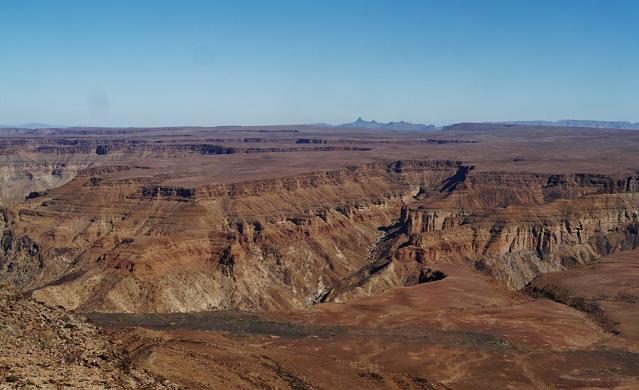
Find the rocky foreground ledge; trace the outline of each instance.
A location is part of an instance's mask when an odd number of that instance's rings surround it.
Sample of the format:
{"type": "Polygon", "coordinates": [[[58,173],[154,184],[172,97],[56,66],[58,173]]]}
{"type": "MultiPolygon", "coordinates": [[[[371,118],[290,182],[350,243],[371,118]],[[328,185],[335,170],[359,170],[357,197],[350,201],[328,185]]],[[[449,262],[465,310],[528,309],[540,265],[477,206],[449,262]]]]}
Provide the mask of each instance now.
{"type": "Polygon", "coordinates": [[[80,389],[178,389],[179,387],[142,369],[131,366],[128,356],[107,339],[100,329],[89,323],[83,317],[67,312],[63,309],[47,306],[16,294],[10,287],[0,286],[0,388],[13,389],[69,388],[80,389]]]}

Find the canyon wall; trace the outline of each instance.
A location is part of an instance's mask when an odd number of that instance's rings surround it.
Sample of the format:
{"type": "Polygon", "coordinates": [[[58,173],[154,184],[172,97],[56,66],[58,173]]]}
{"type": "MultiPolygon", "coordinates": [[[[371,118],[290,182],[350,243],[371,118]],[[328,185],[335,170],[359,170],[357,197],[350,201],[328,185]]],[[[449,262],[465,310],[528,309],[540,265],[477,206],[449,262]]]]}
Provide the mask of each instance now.
{"type": "MultiPolygon", "coordinates": [[[[254,146],[250,143],[260,143],[261,138],[222,139],[217,143],[166,141],[147,141],[127,139],[94,139],[50,138],[45,137],[32,139],[12,138],[0,139],[0,206],[10,206],[22,201],[32,192],[40,192],[57,187],[67,182],[77,175],[79,170],[94,166],[107,165],[120,161],[125,163],[132,159],[177,159],[193,156],[208,156],[215,155],[314,152],[344,152],[367,151],[371,148],[360,146],[326,145],[314,145],[318,142],[304,142],[266,146],[254,146]]],[[[270,139],[268,143],[274,143],[279,140],[270,139]]]]}
{"type": "Polygon", "coordinates": [[[570,175],[541,175],[524,173],[478,172],[462,167],[452,176],[444,180],[436,191],[422,187],[412,201],[401,208],[399,219],[377,243],[376,254],[368,264],[341,281],[318,294],[318,302],[344,302],[363,295],[373,295],[392,287],[417,284],[446,277],[436,273],[437,265],[443,263],[463,264],[492,276],[511,290],[521,289],[539,274],[594,261],[600,256],[619,250],[633,249],[639,245],[639,195],[637,191],[637,175],[616,179],[601,175],[578,174],[570,175]]]}
{"type": "Polygon", "coordinates": [[[345,169],[229,185],[211,185],[194,188],[171,187],[154,184],[152,180],[121,179],[110,174],[125,167],[87,169],[64,186],[32,199],[20,207],[7,231],[16,240],[28,239],[36,242],[43,259],[42,264],[25,265],[18,273],[9,269],[8,263],[20,261],[21,248],[8,247],[3,257],[2,278],[25,290],[35,290],[34,296],[49,303],[74,309],[106,311],[188,311],[227,308],[254,310],[306,306],[318,292],[366,264],[368,247],[383,234],[377,228],[391,224],[398,217],[400,208],[422,188],[436,188],[459,169],[461,163],[449,161],[403,161],[390,164],[366,164],[345,169]]]}
{"type": "Polygon", "coordinates": [[[58,188],[30,194],[28,201],[2,212],[2,257],[0,279],[50,304],[85,311],[164,312],[221,309],[265,310],[303,307],[321,302],[349,300],[358,296],[375,294],[390,288],[428,282],[446,277],[436,270],[441,262],[457,262],[490,274],[510,288],[519,289],[538,274],[594,260],[598,255],[637,246],[637,176],[615,178],[599,175],[543,175],[523,173],[479,172],[459,161],[409,160],[383,164],[362,164],[344,169],[238,183],[195,186],[166,186],[153,177],[124,177],[118,174],[133,169],[127,166],[98,167],[79,170],[76,177],[58,188]]]}
{"type": "Polygon", "coordinates": [[[633,249],[639,245],[639,194],[635,193],[591,195],[571,200],[559,200],[538,206],[514,206],[498,210],[491,214],[477,215],[418,207],[403,212],[403,219],[408,237],[394,256],[400,263],[405,261],[432,264],[440,262],[460,262],[491,275],[511,289],[520,289],[541,273],[560,270],[564,268],[593,261],[598,257],[619,250],[633,249]]]}

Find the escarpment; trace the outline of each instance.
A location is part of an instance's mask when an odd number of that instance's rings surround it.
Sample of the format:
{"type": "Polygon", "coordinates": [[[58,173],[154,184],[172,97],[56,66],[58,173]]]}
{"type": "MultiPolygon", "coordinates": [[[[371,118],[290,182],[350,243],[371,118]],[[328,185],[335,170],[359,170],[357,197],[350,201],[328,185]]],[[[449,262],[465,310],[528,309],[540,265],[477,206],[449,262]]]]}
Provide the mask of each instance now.
{"type": "Polygon", "coordinates": [[[561,175],[476,171],[472,165],[450,160],[402,160],[389,163],[366,163],[339,169],[268,179],[198,185],[165,184],[163,175],[147,175],[145,167],[115,165],[78,170],[77,176],[60,187],[28,196],[29,200],[5,212],[2,227],[3,249],[0,278],[46,303],[84,311],[164,312],[221,309],[265,310],[303,307],[321,302],[344,301],[396,287],[435,282],[445,277],[436,267],[443,262],[460,263],[489,274],[512,289],[520,289],[537,274],[592,261],[599,255],[637,246],[637,176],[614,177],[584,174],[561,175]]]}
{"type": "Polygon", "coordinates": [[[407,238],[394,255],[397,260],[430,264],[441,262],[460,262],[492,275],[511,289],[520,289],[540,273],[554,271],[578,264],[586,263],[614,251],[632,249],[638,245],[639,201],[634,176],[616,180],[602,175],[546,175],[482,173],[469,175],[447,198],[430,198],[402,208],[400,223],[407,238]]]}
{"type": "MultiPolygon", "coordinates": [[[[17,237],[28,237],[42,246],[44,276],[20,283],[19,288],[33,291],[37,299],[74,309],[104,311],[189,311],[221,308],[268,309],[305,306],[317,292],[336,283],[368,262],[366,251],[382,233],[377,228],[391,224],[397,218],[401,205],[408,201],[423,187],[434,188],[459,169],[461,163],[449,161],[405,161],[391,164],[365,164],[341,170],[319,172],[283,178],[232,184],[209,185],[192,188],[158,185],[146,179],[119,179],[118,170],[92,169],[84,171],[68,184],[33,199],[39,202],[23,205],[11,234],[17,237]]],[[[9,261],[14,255],[10,252],[5,259],[9,261]]]]}
{"type": "Polygon", "coordinates": [[[362,295],[372,295],[391,287],[429,282],[434,280],[423,276],[425,272],[433,272],[440,263],[459,263],[489,274],[509,288],[515,290],[522,288],[537,275],[593,261],[600,256],[619,250],[633,249],[639,245],[638,234],[639,195],[623,183],[632,182],[633,177],[616,180],[600,175],[553,175],[515,174],[495,172],[474,172],[468,167],[461,166],[454,175],[444,180],[437,189],[422,187],[413,200],[401,208],[398,220],[377,243],[377,251],[369,263],[338,283],[317,294],[315,298],[317,302],[344,301],[362,295]]]}
{"type": "Polygon", "coordinates": [[[215,143],[199,142],[195,143],[169,142],[163,140],[149,141],[125,139],[80,139],[58,138],[41,138],[36,141],[31,139],[8,139],[0,141],[0,149],[5,155],[14,154],[31,153],[47,155],[93,155],[102,156],[115,154],[119,157],[129,157],[136,156],[140,157],[175,156],[181,156],[190,154],[217,155],[244,153],[331,151],[365,151],[371,149],[366,147],[352,146],[300,146],[300,144],[327,144],[326,140],[317,143],[317,140],[283,139],[265,140],[258,138],[228,139],[209,139],[215,143]],[[278,144],[273,146],[255,147],[243,145],[238,147],[232,144],[261,143],[265,142],[278,144]],[[230,144],[222,147],[221,143],[230,144]]]}
{"type": "Polygon", "coordinates": [[[109,137],[99,138],[85,136],[79,131],[73,138],[53,137],[45,136],[30,138],[20,134],[0,140],[0,205],[11,206],[25,199],[29,194],[45,191],[62,185],[75,177],[81,169],[120,162],[127,162],[136,159],[163,161],[190,158],[221,157],[231,155],[245,155],[281,153],[303,153],[362,152],[371,151],[370,147],[359,145],[326,145],[326,142],[305,142],[297,143],[297,138],[269,139],[269,145],[252,145],[253,142],[258,142],[261,138],[220,139],[220,143],[212,143],[201,140],[186,142],[182,139],[159,139],[147,140],[109,137]]]}

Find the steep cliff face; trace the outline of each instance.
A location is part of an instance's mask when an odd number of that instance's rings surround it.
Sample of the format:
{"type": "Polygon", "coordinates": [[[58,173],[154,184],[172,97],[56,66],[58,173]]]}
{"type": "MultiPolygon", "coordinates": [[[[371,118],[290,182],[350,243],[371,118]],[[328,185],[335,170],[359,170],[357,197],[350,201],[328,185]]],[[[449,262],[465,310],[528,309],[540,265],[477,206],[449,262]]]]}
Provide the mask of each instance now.
{"type": "Polygon", "coordinates": [[[604,175],[586,174],[558,175],[522,173],[474,172],[472,174],[451,178],[446,188],[451,194],[446,199],[445,203],[458,209],[469,209],[473,210],[502,208],[513,205],[538,205],[560,199],[575,199],[590,194],[607,194],[633,192],[637,192],[639,188],[639,179],[635,176],[615,178],[604,175]]]}
{"type": "Polygon", "coordinates": [[[633,193],[632,177],[617,180],[599,175],[542,175],[483,172],[476,173],[462,166],[453,176],[444,180],[436,190],[421,188],[414,200],[401,208],[399,219],[378,242],[376,249],[368,264],[317,295],[320,302],[332,301],[341,302],[363,295],[373,295],[392,287],[418,284],[445,277],[443,273],[433,280],[438,263],[460,263],[489,274],[512,290],[520,289],[539,274],[594,261],[597,257],[619,250],[633,249],[639,245],[638,233],[639,194],[633,193]]]}
{"type": "Polygon", "coordinates": [[[512,289],[520,289],[540,273],[559,270],[577,264],[586,263],[614,251],[631,249],[639,246],[639,195],[635,193],[590,195],[574,200],[560,200],[537,206],[514,206],[489,212],[463,214],[421,207],[409,209],[404,212],[402,222],[409,236],[394,255],[399,262],[415,262],[433,265],[442,262],[462,262],[493,276],[512,289]]]}
{"type": "Polygon", "coordinates": [[[116,173],[132,168],[116,166],[81,170],[73,180],[54,190],[33,194],[29,201],[3,214],[0,278],[48,303],[78,310],[151,312],[194,311],[235,308],[249,310],[297,308],[321,302],[348,300],[358,296],[375,294],[390,288],[427,282],[445,277],[435,267],[442,262],[460,262],[490,274],[512,289],[519,289],[537,274],[593,260],[598,255],[637,246],[637,201],[635,177],[615,179],[596,175],[542,175],[475,171],[473,167],[454,161],[399,161],[387,164],[363,164],[345,169],[239,183],[185,187],[164,185],[153,177],[123,178],[116,173]]]}
{"type": "MultiPolygon", "coordinates": [[[[434,162],[404,161],[391,164],[368,164],[341,170],[244,183],[187,188],[162,186],[145,181],[110,179],[109,170],[93,169],[85,171],[66,185],[34,199],[30,206],[21,208],[10,234],[38,242],[44,261],[40,268],[30,267],[30,272],[41,276],[15,282],[20,289],[36,289],[34,296],[49,303],[74,309],[112,311],[189,311],[219,308],[264,309],[306,306],[318,293],[368,263],[367,250],[382,233],[377,229],[397,219],[400,208],[422,188],[436,188],[459,169],[460,163],[448,161],[434,162]]],[[[4,263],[18,256],[18,251],[8,251],[4,263]]],[[[2,279],[11,280],[5,272],[2,279]]]]}

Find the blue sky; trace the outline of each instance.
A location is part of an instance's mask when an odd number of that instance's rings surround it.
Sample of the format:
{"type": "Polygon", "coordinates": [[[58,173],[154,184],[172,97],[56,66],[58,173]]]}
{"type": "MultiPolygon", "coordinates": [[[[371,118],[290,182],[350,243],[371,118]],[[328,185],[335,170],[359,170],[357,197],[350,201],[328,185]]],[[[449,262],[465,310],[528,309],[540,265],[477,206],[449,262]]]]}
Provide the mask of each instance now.
{"type": "Polygon", "coordinates": [[[486,121],[565,118],[639,121],[639,1],[604,0],[466,1],[373,1],[276,1],[52,1],[0,0],[0,123],[42,122],[67,125],[149,126],[345,122],[360,116],[383,121],[402,120],[441,124],[464,121],[486,121]]]}

